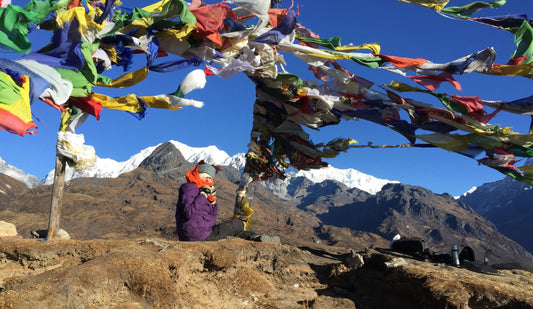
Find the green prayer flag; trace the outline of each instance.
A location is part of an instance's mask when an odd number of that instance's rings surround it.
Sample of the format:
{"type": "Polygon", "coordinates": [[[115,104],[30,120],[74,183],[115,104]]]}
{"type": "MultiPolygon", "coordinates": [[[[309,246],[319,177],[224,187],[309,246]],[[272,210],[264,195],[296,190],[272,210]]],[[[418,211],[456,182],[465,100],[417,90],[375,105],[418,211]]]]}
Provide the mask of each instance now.
{"type": "Polygon", "coordinates": [[[515,38],[514,40],[517,48],[511,57],[512,58],[518,57],[525,56],[527,60],[525,63],[531,63],[533,60],[533,29],[530,24],[528,20],[524,20],[521,26],[515,34],[515,38]]]}
{"type": "Polygon", "coordinates": [[[320,46],[334,50],[335,50],[336,47],[340,47],[341,45],[341,38],[340,36],[329,38],[312,38],[297,36],[297,39],[303,42],[316,44],[320,46]]]}
{"type": "Polygon", "coordinates": [[[442,12],[462,19],[466,19],[478,11],[484,8],[498,8],[502,6],[506,3],[506,0],[499,0],[493,1],[488,3],[479,1],[477,1],[461,7],[445,7],[440,11],[442,12]]]}

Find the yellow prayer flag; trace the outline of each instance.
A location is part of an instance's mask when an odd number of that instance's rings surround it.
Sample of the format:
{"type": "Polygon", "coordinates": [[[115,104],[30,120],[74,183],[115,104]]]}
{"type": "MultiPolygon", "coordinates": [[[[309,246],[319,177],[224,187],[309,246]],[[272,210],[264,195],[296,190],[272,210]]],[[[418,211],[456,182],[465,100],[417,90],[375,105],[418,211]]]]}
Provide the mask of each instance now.
{"type": "MultiPolygon", "coordinates": [[[[32,121],[29,94],[29,76],[24,76],[22,84],[22,87],[18,87],[20,97],[17,100],[10,104],[0,104],[0,108],[5,110],[21,119],[23,122],[27,123],[32,121]]],[[[12,81],[12,77],[0,71],[1,77],[5,80],[11,81],[16,88],[16,84],[12,81]]],[[[12,96],[16,96],[15,92],[12,96]]]]}
{"type": "Polygon", "coordinates": [[[160,1],[144,7],[142,9],[149,12],[161,12],[164,7],[166,3],[170,2],[170,0],[164,0],[160,1]]]}
{"type": "Polygon", "coordinates": [[[440,11],[448,4],[449,0],[399,0],[400,2],[404,2],[421,6],[432,9],[436,11],[440,11]]]}
{"type": "Polygon", "coordinates": [[[86,41],[91,42],[87,39],[87,35],[90,29],[102,30],[105,24],[99,24],[93,21],[94,15],[95,14],[94,10],[90,9],[87,15],[84,7],[75,7],[64,12],[59,12],[56,20],[59,26],[63,27],[64,24],[71,21],[71,20],[76,19],[79,23],[79,31],[82,35],[86,41]]]}
{"type": "Polygon", "coordinates": [[[396,81],[392,80],[388,85],[384,85],[384,86],[392,89],[399,92],[415,92],[421,90],[420,88],[415,87],[396,81]]]}
{"type": "Polygon", "coordinates": [[[99,101],[102,105],[102,107],[108,109],[126,111],[134,113],[138,113],[144,110],[140,104],[135,94],[128,94],[128,95],[115,98],[111,97],[101,94],[96,93],[92,93],[91,95],[93,99],[99,101]]]}
{"type": "Polygon", "coordinates": [[[170,101],[171,97],[172,96],[166,95],[159,95],[155,96],[145,96],[139,97],[144,103],[147,107],[154,108],[166,109],[171,110],[179,110],[183,108],[181,107],[172,105],[170,101]]]}
{"type": "Polygon", "coordinates": [[[517,168],[521,169],[520,170],[528,173],[532,173],[533,175],[533,166],[522,166],[517,168]]]}
{"type": "Polygon", "coordinates": [[[124,88],[132,86],[137,84],[142,81],[143,81],[147,78],[149,70],[146,66],[135,71],[129,72],[117,78],[112,80],[109,84],[105,84],[100,82],[97,83],[97,86],[116,88],[124,88]]]}
{"type": "Polygon", "coordinates": [[[492,75],[515,76],[528,76],[532,74],[533,74],[533,62],[529,63],[528,63],[517,65],[501,65],[493,66],[490,72],[486,73],[492,75]]]}
{"type": "Polygon", "coordinates": [[[343,52],[348,52],[356,50],[367,49],[371,50],[374,54],[380,54],[380,45],[377,43],[366,43],[368,44],[364,44],[356,46],[348,45],[335,48],[336,51],[343,52]]]}
{"type": "Polygon", "coordinates": [[[463,151],[468,149],[469,145],[468,139],[464,136],[456,134],[443,134],[433,133],[435,134],[430,134],[416,135],[417,138],[431,144],[446,150],[451,151],[463,151]]]}

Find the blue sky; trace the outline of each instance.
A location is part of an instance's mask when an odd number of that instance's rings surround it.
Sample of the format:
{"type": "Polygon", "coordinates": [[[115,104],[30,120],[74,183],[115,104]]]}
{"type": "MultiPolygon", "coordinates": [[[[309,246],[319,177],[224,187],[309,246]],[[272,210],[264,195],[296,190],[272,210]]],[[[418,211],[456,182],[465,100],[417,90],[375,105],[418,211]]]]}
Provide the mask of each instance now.
{"type": "MultiPolygon", "coordinates": [[[[492,46],[497,52],[497,63],[503,64],[508,61],[516,47],[511,33],[474,22],[446,18],[429,9],[395,0],[335,1],[301,0],[294,3],[300,5],[300,14],[297,18],[298,22],[324,38],[341,35],[343,45],[379,42],[382,54],[414,58],[424,58],[437,63],[445,63],[492,46]]],[[[205,106],[200,109],[189,107],[176,111],[149,109],[144,120],[139,120],[124,112],[103,109],[100,121],[90,118],[76,131],[85,135],[86,144],[94,146],[98,157],[123,161],[147,147],[170,140],[176,140],[194,147],[214,145],[231,155],[247,151],[252,120],[252,111],[255,95],[253,84],[242,74],[224,80],[215,76],[209,77],[205,88],[191,92],[186,96],[204,102],[205,106]]],[[[425,187],[436,193],[462,194],[474,186],[501,179],[503,175],[468,158],[438,148],[376,149],[357,148],[325,161],[338,168],[352,168],[377,177],[425,187]]],[[[10,164],[41,178],[54,168],[56,136],[60,114],[42,102],[37,102],[31,107],[39,133],[23,137],[0,130],[0,157],[10,164]]],[[[523,77],[503,77],[472,73],[455,77],[462,85],[462,92],[444,84],[438,91],[466,96],[476,95],[488,100],[514,100],[533,95],[533,81],[523,77]]],[[[403,144],[407,142],[404,137],[391,130],[363,120],[342,122],[338,125],[324,128],[319,131],[308,130],[314,143],[326,142],[337,137],[350,137],[362,144],[403,144]]],[[[129,93],[140,95],[151,95],[174,92],[189,70],[169,73],[150,73],[147,80],[134,87],[121,91],[95,87],[93,91],[114,96],[129,93]]],[[[354,63],[341,62],[351,72],[376,83],[385,84],[395,80],[414,85],[408,79],[386,71],[367,68],[354,63]]],[[[533,15],[533,0],[511,0],[500,9],[484,9],[473,16],[492,16],[527,12],[530,19],[533,15]]],[[[529,117],[501,113],[489,123],[507,126],[520,133],[528,133],[529,117]]],[[[306,64],[286,54],[286,70],[307,79],[311,77],[306,64]]],[[[443,107],[429,96],[405,95],[439,107],[443,107]]],[[[123,0],[125,7],[144,6],[150,2],[123,0]]],[[[447,6],[461,6],[474,1],[451,1],[447,6]]],[[[136,63],[144,64],[144,56],[138,54],[136,63]]],[[[13,4],[24,5],[27,1],[13,0],[13,4]]],[[[291,4],[286,0],[281,5],[286,8],[291,4]]],[[[37,44],[40,38],[34,34],[33,39],[37,44]]],[[[204,1],[210,4],[218,1],[204,1]]]]}

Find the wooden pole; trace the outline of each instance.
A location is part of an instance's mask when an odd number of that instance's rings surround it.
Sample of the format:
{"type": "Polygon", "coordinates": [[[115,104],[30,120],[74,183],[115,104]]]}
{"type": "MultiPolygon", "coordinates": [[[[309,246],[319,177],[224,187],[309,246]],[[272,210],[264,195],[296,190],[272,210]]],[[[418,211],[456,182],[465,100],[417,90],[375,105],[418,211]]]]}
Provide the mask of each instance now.
{"type": "Polygon", "coordinates": [[[65,180],[66,158],[58,153],[56,155],[56,161],[54,179],[51,198],[51,203],[49,223],[47,237],[50,240],[57,237],[57,232],[59,229],[60,218],[62,205],[63,201],[63,196],[65,180]]]}

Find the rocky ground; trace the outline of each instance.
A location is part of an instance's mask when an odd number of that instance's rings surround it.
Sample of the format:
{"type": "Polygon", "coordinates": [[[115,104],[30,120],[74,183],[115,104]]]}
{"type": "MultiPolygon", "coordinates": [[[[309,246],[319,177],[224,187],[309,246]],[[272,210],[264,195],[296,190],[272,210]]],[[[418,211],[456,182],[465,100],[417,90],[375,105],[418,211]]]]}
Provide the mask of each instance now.
{"type": "Polygon", "coordinates": [[[482,269],[473,270],[417,260],[404,255],[377,248],[369,248],[360,252],[334,247],[320,248],[298,247],[290,245],[252,242],[239,239],[192,243],[160,238],[146,238],[127,240],[65,240],[41,241],[26,239],[0,241],[0,308],[359,308],[533,308],[533,273],[521,270],[499,270],[495,273],[484,273],[482,269]]]}

